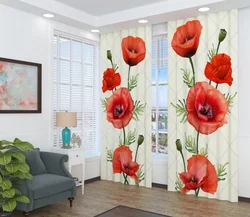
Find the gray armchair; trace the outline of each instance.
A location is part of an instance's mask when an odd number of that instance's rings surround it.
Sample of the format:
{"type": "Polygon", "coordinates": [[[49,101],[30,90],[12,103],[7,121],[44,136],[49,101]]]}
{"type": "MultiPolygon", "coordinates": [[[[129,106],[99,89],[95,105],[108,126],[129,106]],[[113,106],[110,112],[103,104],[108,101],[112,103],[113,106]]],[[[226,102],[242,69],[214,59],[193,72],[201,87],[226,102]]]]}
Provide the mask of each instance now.
{"type": "Polygon", "coordinates": [[[70,207],[72,207],[72,202],[76,193],[76,186],[75,182],[70,174],[65,167],[64,162],[68,162],[68,156],[60,154],[47,152],[40,152],[39,149],[34,149],[36,150],[25,153],[27,163],[30,167],[30,172],[33,176],[33,180],[26,180],[24,184],[15,186],[18,189],[25,195],[28,196],[30,200],[30,204],[17,203],[17,210],[23,211],[25,216],[28,216],[32,210],[54,203],[59,200],[69,199],[70,203],[70,207]]]}

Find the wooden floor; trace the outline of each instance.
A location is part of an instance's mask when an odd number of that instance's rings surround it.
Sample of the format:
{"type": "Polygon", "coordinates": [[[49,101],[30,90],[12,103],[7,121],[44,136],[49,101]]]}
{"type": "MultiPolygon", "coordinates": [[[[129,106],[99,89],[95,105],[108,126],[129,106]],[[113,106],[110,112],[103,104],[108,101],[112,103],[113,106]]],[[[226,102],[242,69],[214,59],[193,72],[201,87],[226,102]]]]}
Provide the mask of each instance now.
{"type": "MultiPolygon", "coordinates": [[[[77,196],[73,204],[73,208],[70,208],[67,200],[56,203],[56,204],[45,207],[32,212],[31,217],[72,217],[94,217],[94,216],[118,205],[123,205],[136,208],[176,217],[202,217],[206,216],[211,217],[250,217],[250,203],[238,202],[240,203],[234,203],[202,198],[197,198],[193,196],[182,195],[174,192],[169,192],[165,189],[157,188],[147,189],[147,188],[132,186],[126,186],[121,184],[104,181],[97,181],[86,185],[85,186],[85,195],[81,196],[81,189],[78,188],[77,196]]],[[[21,216],[18,212],[14,216],[21,216]]]]}

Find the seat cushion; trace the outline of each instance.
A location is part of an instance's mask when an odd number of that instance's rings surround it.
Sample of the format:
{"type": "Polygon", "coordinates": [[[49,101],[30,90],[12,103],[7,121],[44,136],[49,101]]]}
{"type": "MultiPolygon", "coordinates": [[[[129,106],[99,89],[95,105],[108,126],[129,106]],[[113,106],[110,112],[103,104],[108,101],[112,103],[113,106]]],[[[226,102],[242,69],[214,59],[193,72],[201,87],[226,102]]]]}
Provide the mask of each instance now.
{"type": "Polygon", "coordinates": [[[47,173],[48,174],[43,174],[35,175],[32,180],[32,188],[34,196],[34,199],[37,199],[45,197],[65,191],[74,187],[74,180],[66,177],[47,173]]]}
{"type": "Polygon", "coordinates": [[[30,173],[34,176],[40,174],[47,173],[46,167],[45,166],[41,159],[39,149],[37,149],[30,151],[22,153],[25,155],[27,164],[29,165],[30,169],[30,173]]]}

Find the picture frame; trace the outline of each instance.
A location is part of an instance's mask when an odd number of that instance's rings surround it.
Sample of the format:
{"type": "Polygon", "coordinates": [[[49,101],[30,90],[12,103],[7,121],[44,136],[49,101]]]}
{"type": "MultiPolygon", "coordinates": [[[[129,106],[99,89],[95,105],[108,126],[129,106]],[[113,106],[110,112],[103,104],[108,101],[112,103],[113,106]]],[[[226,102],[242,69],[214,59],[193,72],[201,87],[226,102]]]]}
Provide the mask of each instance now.
{"type": "Polygon", "coordinates": [[[0,57],[0,114],[3,113],[42,113],[42,64],[38,63],[24,61],[4,58],[0,57]]]}

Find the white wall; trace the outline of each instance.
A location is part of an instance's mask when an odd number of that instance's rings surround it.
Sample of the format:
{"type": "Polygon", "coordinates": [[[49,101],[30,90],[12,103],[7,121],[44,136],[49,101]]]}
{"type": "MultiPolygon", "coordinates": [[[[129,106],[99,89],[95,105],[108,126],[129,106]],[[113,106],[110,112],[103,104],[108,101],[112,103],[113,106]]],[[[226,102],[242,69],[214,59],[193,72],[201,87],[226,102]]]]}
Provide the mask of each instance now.
{"type": "Polygon", "coordinates": [[[52,146],[52,96],[53,92],[52,85],[52,78],[53,74],[52,67],[52,54],[53,36],[54,28],[73,34],[79,34],[90,39],[99,40],[99,38],[92,34],[62,24],[54,23],[50,20],[23,12],[15,9],[0,5],[0,24],[1,28],[0,41],[0,56],[2,57],[27,61],[41,63],[42,65],[42,114],[0,114],[0,139],[7,139],[11,140],[16,137],[19,137],[20,139],[29,141],[34,144],[35,147],[39,147],[43,150],[49,150],[52,146]]]}
{"type": "MultiPolygon", "coordinates": [[[[0,5],[0,24],[1,28],[0,39],[0,57],[40,63],[42,64],[42,114],[0,114],[0,140],[4,139],[11,140],[17,137],[23,140],[29,141],[36,147],[38,147],[43,150],[50,150],[53,145],[52,141],[53,123],[52,109],[53,101],[52,97],[53,91],[53,79],[53,58],[52,54],[53,50],[53,34],[55,29],[71,34],[87,38],[92,40],[99,41],[99,36],[97,35],[62,24],[54,22],[51,20],[40,17],[8,7],[0,5]]],[[[92,178],[100,175],[100,167],[98,158],[90,158],[86,160],[86,178],[92,178]]]]}
{"type": "Polygon", "coordinates": [[[53,33],[51,26],[47,20],[0,5],[0,24],[1,28],[0,41],[0,56],[2,57],[27,61],[41,63],[42,65],[42,114],[0,114],[0,139],[8,139],[12,140],[14,137],[18,137],[22,140],[26,140],[32,142],[34,146],[39,147],[42,149],[48,149],[51,144],[51,87],[51,62],[52,58],[51,51],[51,37],[53,33]]]}
{"type": "Polygon", "coordinates": [[[239,101],[239,196],[246,197],[250,198],[250,163],[250,82],[249,84],[250,78],[250,64],[249,66],[250,58],[249,52],[250,50],[250,8],[246,8],[239,11],[239,73],[239,95],[238,93],[239,101]]]}

